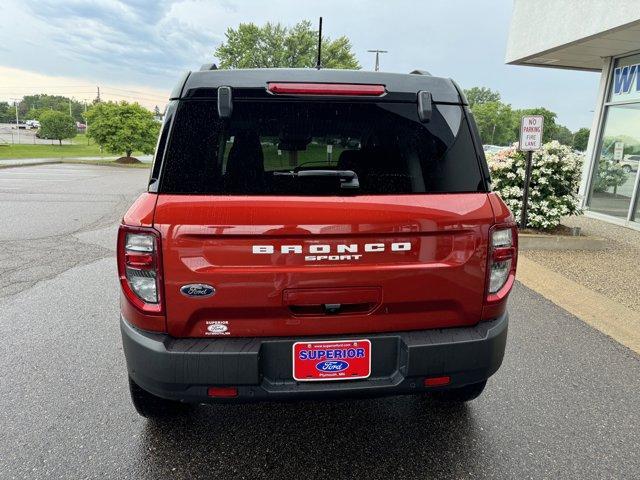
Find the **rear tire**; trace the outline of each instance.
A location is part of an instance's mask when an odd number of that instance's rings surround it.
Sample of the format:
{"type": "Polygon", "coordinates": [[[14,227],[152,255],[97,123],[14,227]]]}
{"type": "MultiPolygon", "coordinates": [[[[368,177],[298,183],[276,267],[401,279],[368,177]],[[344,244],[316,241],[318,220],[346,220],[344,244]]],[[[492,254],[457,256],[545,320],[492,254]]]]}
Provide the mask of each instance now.
{"type": "Polygon", "coordinates": [[[180,402],[165,399],[152,394],[143,389],[138,385],[129,377],[129,384],[131,399],[136,411],[142,416],[149,419],[161,419],[175,416],[186,411],[188,406],[180,402]]]}
{"type": "Polygon", "coordinates": [[[435,391],[427,393],[427,397],[439,403],[446,404],[459,404],[473,400],[482,394],[487,382],[486,380],[481,382],[467,385],[465,386],[435,391]]]}

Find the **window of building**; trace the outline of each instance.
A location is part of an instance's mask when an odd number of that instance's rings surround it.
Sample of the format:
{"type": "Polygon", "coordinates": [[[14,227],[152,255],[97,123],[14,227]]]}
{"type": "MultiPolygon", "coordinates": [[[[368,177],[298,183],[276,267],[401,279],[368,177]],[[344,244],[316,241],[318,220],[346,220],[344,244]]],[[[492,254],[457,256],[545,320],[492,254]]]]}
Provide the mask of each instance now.
{"type": "Polygon", "coordinates": [[[639,220],[633,200],[637,191],[640,159],[640,53],[618,59],[614,62],[608,100],[605,105],[604,120],[599,139],[591,185],[589,206],[592,211],[612,216],[624,220],[639,220]]]}

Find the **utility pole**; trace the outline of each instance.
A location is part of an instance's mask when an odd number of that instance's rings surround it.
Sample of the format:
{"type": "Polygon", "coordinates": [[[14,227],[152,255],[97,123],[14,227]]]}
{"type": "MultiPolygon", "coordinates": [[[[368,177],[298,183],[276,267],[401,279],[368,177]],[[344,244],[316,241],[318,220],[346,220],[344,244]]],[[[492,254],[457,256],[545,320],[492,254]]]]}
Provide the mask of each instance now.
{"type": "Polygon", "coordinates": [[[379,54],[382,53],[388,53],[388,51],[375,49],[376,50],[367,50],[367,52],[371,53],[375,53],[375,69],[374,69],[376,72],[379,71],[379,54]]]}
{"type": "Polygon", "coordinates": [[[89,145],[89,138],[87,134],[88,132],[89,123],[87,117],[86,118],[87,106],[87,101],[85,98],[84,103],[84,110],[85,116],[84,114],[85,128],[85,135],[87,139],[87,145],[89,145]]]}
{"type": "Polygon", "coordinates": [[[14,98],[13,99],[15,108],[16,123],[16,127],[18,139],[18,144],[20,144],[20,133],[19,124],[18,105],[18,100],[20,99],[14,98]]]}
{"type": "Polygon", "coordinates": [[[100,96],[100,88],[101,87],[97,86],[97,94],[96,101],[99,103],[101,101],[100,96]]]}

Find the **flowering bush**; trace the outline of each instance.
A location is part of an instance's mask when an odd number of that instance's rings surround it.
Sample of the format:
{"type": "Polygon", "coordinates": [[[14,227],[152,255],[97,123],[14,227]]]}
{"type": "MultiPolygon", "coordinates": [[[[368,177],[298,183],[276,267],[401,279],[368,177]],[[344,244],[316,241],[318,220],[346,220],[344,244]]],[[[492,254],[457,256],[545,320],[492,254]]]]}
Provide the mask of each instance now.
{"type": "MultiPolygon", "coordinates": [[[[582,157],[572,152],[570,148],[553,141],[544,145],[542,149],[533,153],[532,169],[529,198],[527,227],[549,229],[556,227],[563,216],[580,213],[577,193],[581,175],[582,157]]],[[[521,212],[525,171],[525,153],[519,151],[514,146],[491,155],[487,158],[492,177],[492,183],[495,191],[499,194],[518,219],[521,212]]]]}

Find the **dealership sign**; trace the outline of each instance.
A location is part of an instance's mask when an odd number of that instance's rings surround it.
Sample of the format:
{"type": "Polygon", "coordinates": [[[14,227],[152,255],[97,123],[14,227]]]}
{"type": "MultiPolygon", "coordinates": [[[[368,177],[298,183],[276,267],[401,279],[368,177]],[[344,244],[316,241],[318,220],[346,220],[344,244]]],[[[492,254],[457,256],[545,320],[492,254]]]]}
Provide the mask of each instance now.
{"type": "Polygon", "coordinates": [[[612,84],[611,100],[612,102],[633,100],[640,99],[640,64],[634,64],[615,68],[612,84]]]}

